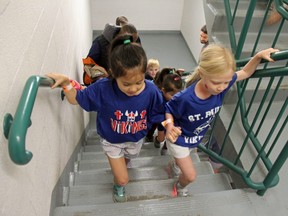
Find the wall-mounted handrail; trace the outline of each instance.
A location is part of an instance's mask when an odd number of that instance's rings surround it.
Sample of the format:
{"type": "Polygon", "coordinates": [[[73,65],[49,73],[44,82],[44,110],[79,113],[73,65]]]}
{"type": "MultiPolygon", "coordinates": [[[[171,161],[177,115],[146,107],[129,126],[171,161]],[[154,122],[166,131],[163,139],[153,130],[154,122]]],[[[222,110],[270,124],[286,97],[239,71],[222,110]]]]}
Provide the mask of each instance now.
{"type": "Polygon", "coordinates": [[[54,80],[46,77],[36,76],[31,76],[26,82],[24,89],[15,113],[14,119],[10,113],[7,113],[4,117],[3,127],[4,135],[8,141],[8,145],[9,153],[11,159],[14,163],[19,165],[23,165],[27,164],[31,160],[33,155],[30,151],[26,150],[25,141],[28,127],[30,127],[32,123],[30,119],[39,86],[50,86],[54,84],[54,80]]]}

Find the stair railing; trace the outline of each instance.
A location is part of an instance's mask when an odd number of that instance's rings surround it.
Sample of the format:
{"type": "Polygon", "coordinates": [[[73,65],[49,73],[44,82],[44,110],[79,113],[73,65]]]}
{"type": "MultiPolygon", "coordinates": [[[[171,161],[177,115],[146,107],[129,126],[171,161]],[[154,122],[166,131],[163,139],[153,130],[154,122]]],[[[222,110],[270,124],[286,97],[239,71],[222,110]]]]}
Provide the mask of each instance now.
{"type": "MultiPolygon", "coordinates": [[[[257,194],[263,196],[267,189],[278,184],[279,180],[278,172],[286,161],[288,156],[288,144],[287,140],[281,143],[280,139],[281,135],[287,137],[284,130],[287,126],[288,119],[287,114],[288,99],[287,94],[287,87],[284,83],[288,78],[288,50],[284,50],[271,55],[277,64],[262,61],[261,67],[258,68],[251,78],[237,84],[238,101],[236,101],[234,112],[230,121],[227,125],[226,133],[220,145],[221,149],[219,153],[213,152],[210,148],[212,137],[215,130],[215,122],[213,125],[210,140],[206,146],[202,144],[198,147],[203,151],[229,168],[240,175],[246,184],[251,188],[257,190],[257,194]],[[239,150],[235,159],[229,160],[222,155],[229,142],[231,131],[237,121],[237,116],[241,119],[244,136],[243,142],[240,146],[239,150]],[[251,144],[256,153],[255,158],[250,167],[243,167],[241,163],[241,158],[245,149],[251,148],[251,144]],[[264,165],[266,172],[262,181],[256,180],[251,177],[258,164],[264,165]],[[275,120],[265,138],[262,133],[259,137],[261,129],[267,127],[267,117],[272,112],[276,115],[275,120]],[[247,88],[251,80],[258,80],[257,84],[251,84],[255,87],[254,92],[247,102],[247,88]],[[277,155],[275,160],[272,159],[271,154],[276,152],[275,146],[283,145],[283,147],[277,155]],[[282,103],[279,109],[275,110],[273,104],[280,96],[282,103]],[[266,85],[265,90],[260,100],[256,102],[256,96],[263,92],[263,85],[266,85]],[[256,114],[251,114],[252,107],[258,105],[258,109],[256,114]]],[[[231,9],[230,1],[223,0],[226,13],[227,25],[230,41],[230,45],[235,57],[238,69],[242,67],[248,62],[250,58],[241,59],[242,52],[252,19],[253,13],[257,5],[257,1],[249,1],[249,5],[243,25],[240,29],[240,33],[238,39],[236,32],[238,27],[234,26],[234,21],[237,15],[237,10],[240,0],[233,0],[234,8],[231,9]]],[[[283,31],[283,27],[288,17],[288,13],[283,6],[283,3],[288,3],[288,0],[275,0],[275,6],[277,10],[283,17],[279,24],[273,40],[270,47],[277,47],[277,43],[283,31]]],[[[270,6],[274,0],[269,0],[253,47],[250,56],[254,55],[265,29],[266,22],[270,6]]],[[[218,116],[215,121],[220,121],[218,116]]]]}
{"type": "Polygon", "coordinates": [[[24,89],[16,110],[14,117],[9,113],[4,116],[3,127],[4,136],[8,141],[8,146],[9,154],[11,159],[15,164],[22,165],[29,163],[33,156],[32,152],[28,151],[25,144],[26,136],[28,128],[32,125],[31,116],[33,108],[37,94],[38,88],[44,86],[50,86],[54,84],[54,80],[46,77],[36,76],[31,76],[26,82],[24,89]]]}
{"type": "MultiPolygon", "coordinates": [[[[247,10],[246,14],[245,19],[241,28],[240,34],[239,38],[236,37],[235,30],[234,22],[237,15],[238,8],[240,0],[223,0],[224,4],[226,16],[227,28],[229,34],[230,44],[232,50],[237,60],[241,59],[241,54],[251,25],[251,21],[253,18],[253,14],[257,5],[257,0],[250,1],[247,10]],[[230,2],[235,2],[234,8],[231,8],[230,2]]],[[[280,34],[283,29],[284,22],[288,20],[288,12],[283,5],[285,2],[288,6],[288,0],[269,0],[267,4],[265,13],[256,38],[253,49],[252,48],[251,56],[253,56],[258,45],[265,28],[266,22],[268,18],[272,3],[275,2],[275,9],[281,14],[282,18],[279,25],[275,35],[274,40],[270,47],[275,47],[280,34]]]]}

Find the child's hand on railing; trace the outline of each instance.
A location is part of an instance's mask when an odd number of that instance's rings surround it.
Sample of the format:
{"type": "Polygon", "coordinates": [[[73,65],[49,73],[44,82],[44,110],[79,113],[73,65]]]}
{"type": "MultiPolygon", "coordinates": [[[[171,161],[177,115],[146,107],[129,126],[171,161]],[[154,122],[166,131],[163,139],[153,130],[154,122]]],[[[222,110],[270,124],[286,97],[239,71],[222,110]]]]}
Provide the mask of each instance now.
{"type": "Polygon", "coordinates": [[[53,73],[49,73],[45,75],[50,78],[51,78],[55,81],[54,85],[51,86],[52,89],[56,88],[58,86],[62,86],[60,87],[66,86],[70,84],[70,80],[69,77],[65,76],[67,75],[61,74],[53,73]]]}
{"type": "Polygon", "coordinates": [[[271,54],[279,51],[278,49],[270,48],[267,49],[259,51],[256,55],[260,58],[258,59],[265,59],[270,62],[274,62],[275,61],[271,58],[271,54]]]}

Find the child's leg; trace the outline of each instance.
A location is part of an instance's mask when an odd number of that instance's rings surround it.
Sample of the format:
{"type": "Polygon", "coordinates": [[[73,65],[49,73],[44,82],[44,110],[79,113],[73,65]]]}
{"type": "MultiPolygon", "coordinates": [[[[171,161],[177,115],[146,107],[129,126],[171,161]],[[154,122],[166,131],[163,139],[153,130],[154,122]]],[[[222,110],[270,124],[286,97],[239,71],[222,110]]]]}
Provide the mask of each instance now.
{"type": "Polygon", "coordinates": [[[190,149],[186,147],[182,147],[172,143],[170,141],[166,141],[167,143],[167,147],[169,152],[174,158],[176,165],[180,168],[181,172],[180,173],[179,178],[175,184],[173,189],[175,193],[174,195],[177,196],[187,196],[189,191],[185,188],[188,184],[193,182],[196,178],[197,174],[196,175],[196,170],[193,164],[192,159],[190,155],[190,149]]]}
{"type": "Polygon", "coordinates": [[[120,186],[124,186],[127,184],[129,180],[128,173],[126,165],[125,158],[124,157],[118,158],[112,158],[108,156],[107,156],[114,178],[114,183],[120,186]]]}
{"type": "Polygon", "coordinates": [[[126,163],[126,162],[130,160],[130,158],[136,157],[138,156],[142,146],[144,139],[142,139],[136,143],[132,142],[128,142],[120,144],[109,143],[106,139],[101,139],[101,143],[104,151],[108,158],[111,169],[114,176],[113,197],[114,201],[117,202],[125,202],[127,201],[125,191],[125,185],[128,183],[129,179],[126,163]]]}
{"type": "Polygon", "coordinates": [[[163,131],[158,130],[158,133],[154,140],[154,144],[155,146],[157,142],[157,145],[159,145],[161,149],[160,152],[161,155],[166,155],[167,153],[167,148],[165,140],[165,132],[163,131]]]}
{"type": "Polygon", "coordinates": [[[159,131],[158,129],[158,133],[156,138],[159,143],[163,142],[165,139],[165,132],[163,131],[159,131]]]}
{"type": "Polygon", "coordinates": [[[153,136],[155,131],[157,127],[157,124],[153,124],[151,128],[148,132],[146,136],[146,142],[153,142],[154,137],[153,136]]]}
{"type": "Polygon", "coordinates": [[[128,173],[124,156],[124,152],[123,150],[125,146],[125,144],[113,144],[108,142],[107,140],[101,139],[100,141],[102,145],[104,151],[107,156],[112,172],[114,177],[113,196],[113,200],[116,202],[126,202],[127,200],[125,192],[125,186],[128,182],[129,180],[128,173]]]}
{"type": "Polygon", "coordinates": [[[175,161],[178,167],[180,168],[181,172],[180,176],[179,177],[179,184],[183,187],[184,187],[193,182],[194,181],[195,181],[197,175],[196,172],[191,156],[190,155],[184,158],[175,158],[175,161]]]}

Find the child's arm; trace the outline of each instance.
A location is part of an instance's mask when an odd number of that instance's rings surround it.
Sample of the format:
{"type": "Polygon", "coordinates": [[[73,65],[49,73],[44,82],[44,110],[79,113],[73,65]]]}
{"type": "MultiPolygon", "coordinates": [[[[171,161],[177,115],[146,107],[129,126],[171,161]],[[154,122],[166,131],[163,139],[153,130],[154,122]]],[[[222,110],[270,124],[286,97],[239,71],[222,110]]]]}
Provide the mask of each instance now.
{"type": "Polygon", "coordinates": [[[61,86],[63,89],[67,88],[64,91],[66,97],[69,103],[76,105],[78,104],[78,103],[76,99],[77,90],[72,87],[71,86],[69,77],[66,76],[62,74],[50,73],[48,74],[46,74],[46,76],[52,78],[54,81],[55,79],[55,84],[52,86],[50,87],[53,89],[57,87],[57,86],[61,86]]]}
{"type": "Polygon", "coordinates": [[[175,127],[174,124],[174,120],[173,116],[169,113],[167,113],[165,114],[166,120],[164,124],[166,125],[162,125],[166,128],[166,138],[172,142],[173,143],[177,140],[178,136],[182,133],[181,129],[179,127],[175,127]]]}
{"type": "Polygon", "coordinates": [[[270,62],[274,62],[274,60],[269,56],[273,53],[279,51],[278,49],[270,48],[268,48],[257,53],[242,69],[236,72],[237,74],[237,81],[243,80],[249,78],[255,71],[261,60],[264,59],[268,60],[270,62]]]}

